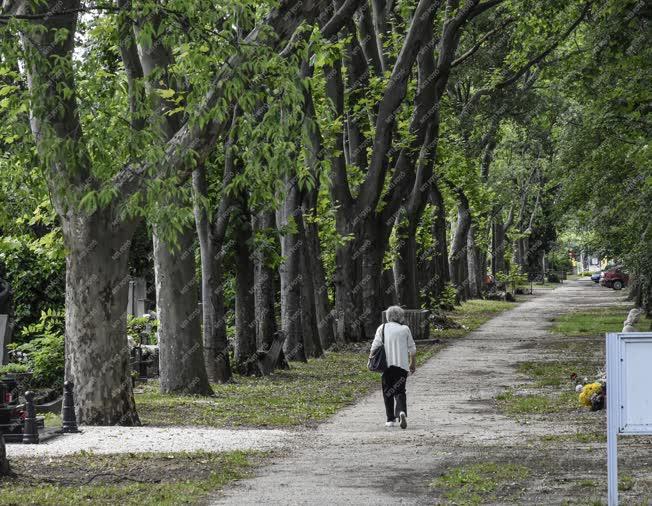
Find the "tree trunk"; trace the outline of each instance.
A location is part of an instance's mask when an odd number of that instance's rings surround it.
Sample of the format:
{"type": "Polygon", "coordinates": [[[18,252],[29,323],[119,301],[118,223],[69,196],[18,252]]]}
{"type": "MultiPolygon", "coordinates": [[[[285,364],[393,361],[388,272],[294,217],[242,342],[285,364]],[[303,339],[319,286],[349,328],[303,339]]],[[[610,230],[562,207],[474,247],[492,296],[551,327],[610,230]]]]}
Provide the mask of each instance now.
{"type": "Polygon", "coordinates": [[[350,241],[342,245],[336,246],[336,264],[333,279],[335,287],[335,309],[337,316],[337,325],[336,340],[340,343],[354,342],[359,339],[361,333],[360,328],[360,323],[355,316],[360,313],[357,311],[356,296],[354,292],[357,276],[357,259],[354,246],[355,241],[350,241]]]}
{"type": "Polygon", "coordinates": [[[475,225],[471,224],[468,230],[467,237],[467,258],[468,284],[469,296],[472,298],[477,298],[480,296],[481,284],[482,279],[479,278],[480,266],[480,261],[478,257],[478,249],[475,242],[475,225]]]}
{"type": "Polygon", "coordinates": [[[301,210],[300,194],[295,181],[288,179],[286,183],[286,194],[282,207],[277,212],[277,225],[279,229],[286,229],[280,238],[283,261],[279,268],[281,291],[281,316],[282,328],[285,334],[284,352],[287,359],[305,361],[306,357],[303,341],[301,318],[301,284],[302,284],[300,251],[303,245],[299,239],[299,234],[296,229],[301,210]],[[296,230],[287,230],[293,226],[296,230]]]}
{"type": "MultiPolygon", "coordinates": [[[[79,202],[91,190],[100,190],[84,140],[74,79],[73,56],[77,17],[75,13],[63,16],[36,16],[28,33],[21,32],[21,41],[25,51],[24,68],[30,93],[30,125],[44,170],[52,203],[61,221],[66,253],[66,278],[65,367],[67,380],[73,380],[77,422],[89,425],[139,425],[132,391],[126,329],[126,312],[129,275],[128,268],[129,245],[137,224],[120,220],[115,202],[97,209],[90,215],[79,209],[79,202]]],[[[61,2],[44,2],[35,7],[26,3],[14,5],[21,14],[42,14],[57,10],[78,11],[78,2],[68,0],[61,2]]],[[[118,193],[125,187],[120,185],[118,193]]]]}
{"type": "Polygon", "coordinates": [[[6,451],[4,438],[2,434],[0,434],[0,476],[5,476],[10,474],[10,469],[8,461],[6,457],[6,451]]]}
{"type": "Polygon", "coordinates": [[[236,330],[234,360],[237,370],[244,375],[252,375],[257,374],[256,337],[256,325],[254,288],[254,268],[250,248],[252,238],[251,221],[246,203],[241,202],[241,213],[236,220],[234,233],[235,237],[236,298],[235,303],[236,310],[235,319],[236,330]]]}
{"type": "Polygon", "coordinates": [[[396,305],[397,303],[395,282],[393,269],[385,269],[382,274],[382,307],[386,308],[392,305],[396,305]]]}
{"type": "Polygon", "coordinates": [[[459,200],[457,225],[455,230],[449,258],[449,268],[451,281],[456,288],[457,296],[459,300],[465,300],[468,296],[468,278],[467,255],[467,236],[468,230],[471,225],[471,218],[468,205],[468,201],[462,191],[457,191],[459,200]]]}
{"type": "Polygon", "coordinates": [[[328,349],[335,343],[335,324],[332,307],[328,295],[328,290],[322,256],[318,225],[313,218],[316,214],[316,207],[317,193],[316,188],[305,195],[303,204],[304,246],[304,250],[312,286],[317,325],[321,348],[328,349]]]}
{"type": "Polygon", "coordinates": [[[323,356],[323,349],[321,343],[318,327],[318,321],[316,309],[315,293],[315,289],[313,281],[313,274],[308,256],[310,251],[305,246],[307,243],[306,232],[303,217],[300,215],[297,220],[299,235],[299,243],[303,246],[299,248],[301,276],[301,318],[303,338],[306,356],[309,357],[319,357],[323,356]]]}
{"type": "Polygon", "coordinates": [[[529,251],[528,253],[529,245],[528,246],[529,240],[527,237],[522,237],[517,240],[517,263],[520,267],[522,272],[526,270],[528,263],[529,251]]]}
{"type": "MultiPolygon", "coordinates": [[[[224,301],[223,242],[223,236],[217,237],[213,232],[207,212],[200,199],[196,198],[194,207],[195,219],[200,246],[202,290],[202,308],[204,356],[206,371],[210,381],[223,384],[231,379],[231,372],[229,360],[224,301]]],[[[205,170],[201,165],[193,174],[193,188],[196,196],[207,197],[207,184],[205,170]]]]}
{"type": "Polygon", "coordinates": [[[506,246],[505,227],[502,221],[497,221],[493,224],[492,253],[492,273],[494,276],[499,272],[506,272],[505,251],[506,246]]]}
{"type": "Polygon", "coordinates": [[[271,345],[278,330],[275,314],[274,270],[270,265],[270,255],[267,249],[269,233],[276,230],[273,211],[260,211],[255,216],[252,222],[257,239],[261,236],[261,240],[256,242],[259,244],[255,249],[253,256],[254,262],[254,291],[256,322],[256,340],[258,348],[267,350],[271,345]]]}
{"type": "Polygon", "coordinates": [[[434,243],[434,250],[431,265],[431,278],[427,284],[432,300],[435,301],[440,298],[446,285],[450,280],[448,260],[447,233],[446,211],[443,197],[435,180],[431,185],[429,198],[432,205],[436,206],[434,217],[432,223],[431,231],[434,243]]]}
{"type": "Polygon", "coordinates": [[[362,254],[361,269],[361,278],[355,290],[360,290],[362,294],[362,312],[359,317],[363,324],[361,340],[372,338],[381,322],[382,300],[381,293],[382,261],[385,250],[378,221],[374,220],[366,223],[364,234],[364,243],[368,245],[362,254]]]}
{"type": "Polygon", "coordinates": [[[66,266],[66,330],[65,335],[66,379],[74,382],[74,396],[78,423],[88,425],[139,425],[132,389],[126,329],[126,311],[129,281],[128,262],[129,242],[135,226],[125,224],[115,224],[113,214],[110,209],[98,210],[90,216],[70,211],[62,215],[62,224],[65,246],[67,251],[66,266]]]}
{"type": "MultiPolygon", "coordinates": [[[[320,165],[323,160],[323,148],[320,130],[316,121],[314,107],[311,90],[306,88],[304,94],[305,121],[303,127],[305,137],[308,141],[307,160],[314,183],[313,188],[303,192],[302,207],[304,231],[304,250],[312,286],[317,323],[317,328],[322,349],[329,349],[335,342],[335,321],[329,298],[319,236],[319,228],[315,218],[318,212],[317,208],[320,185],[320,165]]],[[[302,64],[302,77],[312,77],[312,71],[308,62],[304,60],[302,64]]]]}
{"type": "Polygon", "coordinates": [[[406,216],[399,215],[396,220],[396,225],[398,244],[396,258],[394,264],[394,277],[398,304],[410,309],[416,309],[420,308],[417,278],[417,254],[416,231],[413,220],[406,216]]]}
{"type": "Polygon", "coordinates": [[[195,276],[195,229],[187,226],[178,236],[176,246],[167,242],[154,231],[154,257],[157,294],[157,313],[159,320],[158,332],[160,355],[160,388],[162,393],[178,393],[198,395],[212,395],[206,371],[201,333],[199,304],[195,276]]]}

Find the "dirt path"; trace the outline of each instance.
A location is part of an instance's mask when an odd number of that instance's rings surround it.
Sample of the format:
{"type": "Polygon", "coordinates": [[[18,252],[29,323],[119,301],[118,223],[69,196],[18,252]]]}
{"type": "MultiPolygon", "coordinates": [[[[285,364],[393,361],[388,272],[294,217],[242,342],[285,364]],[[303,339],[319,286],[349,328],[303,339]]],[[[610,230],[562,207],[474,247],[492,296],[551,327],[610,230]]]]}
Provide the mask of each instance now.
{"type": "MultiPolygon", "coordinates": [[[[550,434],[574,433],[575,427],[544,420],[523,424],[498,413],[493,398],[506,388],[524,382],[514,368],[518,362],[535,358],[544,352],[539,347],[550,335],[551,318],[573,309],[623,303],[622,295],[611,290],[601,289],[587,281],[566,283],[554,291],[541,291],[540,295],[495,318],[438,354],[421,367],[408,381],[408,430],[385,428],[382,401],[379,391],[341,412],[336,418],[314,430],[298,435],[286,455],[259,470],[255,478],[238,483],[213,500],[213,504],[355,504],[434,504],[443,502],[427,484],[448,469],[463,462],[483,461],[491,457],[522,462],[535,462],[546,454],[546,448],[527,453],[524,442],[530,438],[550,434]]],[[[549,483],[543,477],[528,494],[535,503],[554,504],[556,495],[546,496],[549,483]]],[[[563,467],[552,462],[551,470],[563,467]]],[[[596,453],[591,461],[603,458],[596,453]]]]}

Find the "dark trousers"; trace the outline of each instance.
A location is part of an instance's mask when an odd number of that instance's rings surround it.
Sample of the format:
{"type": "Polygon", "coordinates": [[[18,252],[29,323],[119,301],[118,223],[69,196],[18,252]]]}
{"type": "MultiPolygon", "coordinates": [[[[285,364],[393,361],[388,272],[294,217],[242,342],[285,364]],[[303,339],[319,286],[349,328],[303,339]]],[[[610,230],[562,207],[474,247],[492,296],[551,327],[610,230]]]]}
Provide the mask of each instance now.
{"type": "Polygon", "coordinates": [[[391,366],[382,374],[382,386],[383,396],[387,417],[387,421],[393,421],[399,417],[400,412],[405,412],[407,416],[406,393],[406,380],[408,375],[407,371],[399,367],[391,366]]]}

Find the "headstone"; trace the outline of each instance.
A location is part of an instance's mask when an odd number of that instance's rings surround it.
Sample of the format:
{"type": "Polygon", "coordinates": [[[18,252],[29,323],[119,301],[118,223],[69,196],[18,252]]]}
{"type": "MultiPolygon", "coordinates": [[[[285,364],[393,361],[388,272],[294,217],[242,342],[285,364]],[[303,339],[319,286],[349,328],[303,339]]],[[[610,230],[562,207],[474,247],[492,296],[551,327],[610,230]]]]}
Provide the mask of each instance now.
{"type": "Polygon", "coordinates": [[[11,341],[13,327],[9,318],[9,315],[4,314],[0,314],[0,365],[5,365],[8,360],[7,350],[7,346],[11,341]]]}
{"type": "Polygon", "coordinates": [[[278,366],[283,357],[282,350],[285,339],[285,335],[282,331],[276,332],[276,334],[268,350],[262,350],[257,352],[257,364],[260,374],[264,376],[272,373],[278,366]]]}
{"type": "MultiPolygon", "coordinates": [[[[422,340],[429,339],[430,335],[430,322],[429,318],[430,314],[430,310],[412,309],[404,309],[404,324],[410,328],[412,335],[415,340],[422,340]]],[[[382,323],[387,323],[386,315],[386,311],[382,311],[382,323]]]]}
{"type": "Polygon", "coordinates": [[[127,311],[129,315],[140,317],[146,313],[147,309],[147,287],[145,278],[134,278],[129,282],[128,303],[127,311]]]}

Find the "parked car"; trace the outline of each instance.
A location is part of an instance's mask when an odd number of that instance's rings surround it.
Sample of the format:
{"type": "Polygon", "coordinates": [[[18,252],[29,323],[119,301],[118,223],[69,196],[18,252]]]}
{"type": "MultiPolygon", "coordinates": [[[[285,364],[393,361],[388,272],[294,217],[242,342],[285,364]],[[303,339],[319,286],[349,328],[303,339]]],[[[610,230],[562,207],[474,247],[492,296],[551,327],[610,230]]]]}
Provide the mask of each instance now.
{"type": "Polygon", "coordinates": [[[606,271],[603,275],[600,280],[600,285],[616,290],[620,290],[628,285],[629,280],[629,276],[620,266],[616,266],[606,271]]]}
{"type": "Polygon", "coordinates": [[[596,283],[600,283],[601,278],[604,277],[605,272],[606,272],[616,266],[612,264],[608,264],[600,271],[596,272],[591,276],[591,280],[595,282],[596,283]]]}

